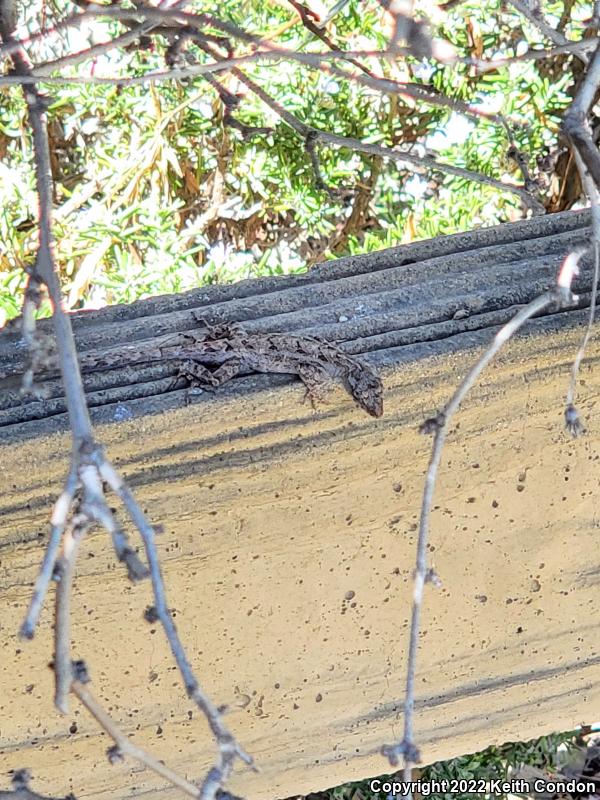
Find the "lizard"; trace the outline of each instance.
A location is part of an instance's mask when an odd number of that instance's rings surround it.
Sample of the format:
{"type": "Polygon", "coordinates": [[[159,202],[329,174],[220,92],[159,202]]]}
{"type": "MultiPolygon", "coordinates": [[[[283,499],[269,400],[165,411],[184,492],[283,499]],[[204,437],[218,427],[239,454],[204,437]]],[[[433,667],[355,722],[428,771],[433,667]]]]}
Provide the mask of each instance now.
{"type": "MultiPolygon", "coordinates": [[[[245,331],[243,327],[235,323],[210,324],[194,314],[195,320],[205,326],[206,331],[178,333],[158,344],[140,342],[100,352],[89,352],[78,355],[82,373],[157,362],[177,362],[178,376],[185,378],[191,387],[214,389],[238,375],[257,372],[295,374],[303,381],[310,401],[322,400],[328,383],[338,378],[358,405],[371,416],[378,417],[383,413],[383,389],[381,379],[370,366],[360,359],[347,354],[336,344],[317,337],[286,333],[258,333],[245,331]]],[[[53,355],[44,362],[43,372],[55,371],[59,368],[53,355]]]]}

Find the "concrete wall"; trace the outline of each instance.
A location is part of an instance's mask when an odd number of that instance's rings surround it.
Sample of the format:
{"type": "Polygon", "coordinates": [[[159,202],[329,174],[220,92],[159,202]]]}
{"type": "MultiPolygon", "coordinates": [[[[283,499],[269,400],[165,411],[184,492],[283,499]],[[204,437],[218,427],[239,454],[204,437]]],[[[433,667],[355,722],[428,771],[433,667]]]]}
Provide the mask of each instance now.
{"type": "MultiPolygon", "coordinates": [[[[209,319],[235,319],[256,330],[304,330],[344,340],[350,352],[364,353],[385,377],[385,414],[377,421],[360,412],[340,389],[313,411],[298,380],[251,375],[185,404],[185,391],[168,391],[173,377],[166,365],[90,374],[86,379],[98,434],[153,521],[165,525],[159,541],[170,604],[202,683],[216,702],[229,705],[227,723],[260,765],[260,774],[238,768],[229,788],[253,800],[282,798],[387,771],[378,749],[401,736],[405,662],[417,520],[430,440],[415,432],[421,420],[437,411],[500,322],[549,284],[567,249],[588,236],[586,214],[565,214],[327,264],[303,277],[249,282],[80,315],[76,327],[83,352],[192,328],[191,310],[202,310],[209,319]]],[[[593,342],[578,392],[590,433],[574,442],[563,432],[562,413],[570,363],[586,312],[575,310],[536,319],[486,373],[458,416],[444,456],[432,522],[430,557],[444,584],[427,590],[417,685],[417,736],[426,762],[574,726],[600,718],[598,490],[600,443],[598,346],[593,342]]],[[[73,699],[70,715],[61,718],[51,704],[52,604],[45,608],[37,638],[24,644],[16,636],[47,537],[49,511],[66,472],[69,443],[58,383],[48,379],[45,402],[19,399],[14,377],[0,381],[0,775],[6,788],[10,768],[31,767],[36,791],[104,800],[117,797],[170,798],[178,794],[132,762],[110,766],[103,754],[110,743],[73,699]]],[[[200,778],[214,751],[205,723],[182,689],[160,629],[141,620],[151,599],[149,585],[130,586],[104,532],[96,531],[82,545],[74,594],[74,654],[87,660],[95,689],[127,733],[192,780],[200,778]]],[[[18,366],[22,357],[16,333],[0,335],[0,361],[4,368],[18,366]]]]}

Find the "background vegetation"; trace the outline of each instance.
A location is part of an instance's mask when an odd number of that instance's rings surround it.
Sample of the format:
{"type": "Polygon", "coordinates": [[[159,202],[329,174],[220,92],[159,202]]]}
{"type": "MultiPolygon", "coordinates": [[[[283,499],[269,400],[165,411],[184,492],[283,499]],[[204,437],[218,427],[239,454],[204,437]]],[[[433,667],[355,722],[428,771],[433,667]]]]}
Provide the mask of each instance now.
{"type": "MultiPolygon", "coordinates": [[[[485,184],[345,148],[318,145],[322,186],[305,145],[294,130],[229,71],[211,75],[137,85],[61,84],[48,87],[50,98],[49,125],[56,208],[57,255],[69,308],[128,302],[151,294],[183,291],[203,284],[300,271],[319,261],[518,218],[526,214],[519,197],[485,184]]],[[[547,37],[508,3],[471,1],[459,3],[421,3],[442,38],[464,59],[512,57],[511,64],[483,71],[468,63],[449,64],[426,58],[360,57],[362,69],[470,104],[473,109],[503,114],[504,122],[421,102],[405,94],[388,94],[290,60],[251,63],[243,70],[280,105],[313,127],[466,168],[510,184],[524,183],[533,187],[548,211],[570,207],[579,197],[579,184],[567,162],[559,132],[560,116],[572,98],[582,66],[577,57],[568,54],[540,60],[513,60],[530,49],[548,47],[547,37]]],[[[30,136],[22,90],[17,86],[0,86],[0,322],[18,314],[25,278],[23,268],[32,260],[36,245],[36,204],[30,136]]],[[[355,51],[384,51],[390,34],[389,13],[375,0],[350,0],[317,35],[304,25],[295,3],[284,0],[230,0],[187,4],[235,22],[253,34],[300,52],[321,52],[329,47],[355,51]]],[[[62,77],[136,76],[164,69],[166,41],[159,37],[143,46],[117,49],[60,69],[62,77]]],[[[545,2],[543,16],[565,38],[577,40],[593,34],[591,2],[545,2]]],[[[126,31],[121,21],[95,21],[38,46],[40,62],[60,53],[57,41],[79,50],[126,31]]],[[[70,0],[42,0],[22,7],[22,32],[42,13],[47,27],[74,10],[70,0]]],[[[212,59],[192,42],[188,49],[199,64],[212,59]]],[[[315,3],[301,8],[319,12],[315,3]]]]}
{"type": "MultiPolygon", "coordinates": [[[[593,734],[591,727],[545,736],[537,739],[489,747],[482,751],[441,762],[436,762],[414,772],[414,779],[425,782],[482,781],[497,781],[506,782],[520,780],[533,784],[533,780],[564,781],[575,779],[600,786],[600,749],[598,745],[598,734],[593,734]]],[[[371,791],[371,781],[367,780],[349,783],[293,800],[394,800],[384,793],[371,791]]],[[[525,794],[471,793],[462,793],[460,800],[510,800],[518,797],[524,800],[547,800],[558,797],[568,800],[597,800],[597,793],[566,793],[559,795],[550,792],[540,791],[525,794]]],[[[431,800],[456,800],[456,794],[434,792],[426,796],[431,800]]],[[[394,778],[401,781],[401,772],[394,778]]],[[[383,776],[381,780],[389,780],[388,776],[383,776]]]]}

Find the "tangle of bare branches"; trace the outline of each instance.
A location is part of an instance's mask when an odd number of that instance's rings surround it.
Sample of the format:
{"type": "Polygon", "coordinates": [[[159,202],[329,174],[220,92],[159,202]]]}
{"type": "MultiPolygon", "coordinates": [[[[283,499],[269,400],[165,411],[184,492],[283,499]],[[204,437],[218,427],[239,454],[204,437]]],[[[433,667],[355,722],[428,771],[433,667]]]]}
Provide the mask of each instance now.
{"type": "MultiPolygon", "coordinates": [[[[293,49],[212,14],[187,11],[187,2],[134,3],[129,7],[118,2],[105,5],[79,0],[77,12],[26,36],[17,36],[17,13],[13,0],[0,0],[0,56],[11,64],[0,78],[0,86],[20,85],[27,106],[38,201],[38,239],[34,263],[29,265],[20,326],[30,354],[22,388],[30,392],[44,357],[34,322],[44,290],[52,303],[54,332],[72,434],[72,452],[68,475],[51,514],[50,534],[20,635],[32,639],[52,581],[56,579],[53,671],[56,708],[66,714],[73,694],[114,742],[107,754],[111,762],[129,755],[189,796],[207,800],[229,797],[224,788],[237,760],[254,769],[253,761],[224,723],[220,709],[207,695],[197,678],[170,611],[156,543],[156,529],[97,441],[88,413],[70,318],[64,308],[55,255],[53,206],[55,197],[48,129],[49,87],[77,84],[109,84],[121,87],[169,81],[184,83],[200,76],[217,94],[223,108],[223,123],[246,137],[277,135],[271,126],[246,124],[237,117],[242,101],[224,82],[233,77],[296,135],[310,162],[317,188],[334,195],[321,166],[321,149],[333,147],[386,159],[421,174],[449,175],[516,196],[532,214],[546,211],[526,159],[515,143],[513,131],[522,127],[521,119],[509,119],[439,90],[431,83],[391,78],[390,68],[398,59],[431,60],[447,66],[470,65],[482,72],[523,62],[572,57],[582,63],[586,73],[563,120],[563,130],[576,160],[581,182],[593,210],[594,285],[588,326],[574,361],[565,414],[567,428],[574,436],[584,432],[575,403],[577,374],[593,328],[599,267],[600,227],[600,156],[591,125],[592,110],[600,90],[600,46],[597,39],[569,40],[524,1],[508,1],[552,45],[546,49],[532,47],[515,57],[460,56],[412,1],[381,0],[380,5],[392,21],[387,49],[343,49],[327,27],[348,3],[342,0],[321,20],[298,0],[289,0],[305,31],[329,48],[321,52],[293,49]],[[203,713],[216,745],[215,763],[197,784],[186,780],[126,737],[91,692],[86,664],[73,656],[71,645],[71,596],[79,549],[88,532],[99,526],[110,536],[116,556],[132,582],[150,579],[154,599],[147,616],[161,623],[186,693],[203,713]],[[310,124],[273,97],[251,71],[251,67],[284,60],[400,101],[461,115],[474,124],[498,126],[507,140],[508,152],[524,177],[521,185],[457,164],[442,163],[429,154],[345,135],[310,124]],[[165,69],[107,77],[73,74],[73,68],[107,53],[160,40],[165,51],[165,69]],[[44,42],[57,40],[86,23],[110,20],[126,29],[100,43],[50,59],[34,59],[44,42]],[[143,545],[143,559],[107,503],[106,490],[116,493],[143,545]]],[[[581,253],[568,253],[555,286],[520,310],[497,334],[441,411],[424,423],[421,430],[434,436],[422,499],[407,658],[403,739],[381,749],[394,767],[403,759],[405,780],[410,780],[412,766],[421,759],[414,733],[414,710],[421,613],[426,583],[438,581],[426,558],[432,503],[449,424],[474,383],[503,346],[532,317],[550,307],[568,307],[573,301],[571,285],[581,253]]],[[[0,791],[0,800],[50,800],[31,791],[27,772],[16,773],[11,791],[0,791]]],[[[448,14],[461,4],[453,0],[438,7],[448,14]]]]}
{"type": "MultiPolygon", "coordinates": [[[[70,625],[70,596],[78,548],[88,529],[95,525],[103,526],[112,537],[118,559],[126,564],[130,579],[137,580],[149,574],[154,594],[154,613],[164,630],[188,695],[204,714],[217,745],[217,759],[195,794],[202,800],[214,800],[238,758],[251,766],[252,761],[223,723],[221,712],[205,693],[195,675],[180,638],[168,606],[155,540],[155,531],[130,491],[107,459],[94,437],[85,398],[70,319],[64,310],[55,262],[52,220],[53,192],[46,114],[49,100],[38,89],[35,83],[26,82],[23,87],[32,131],[37,190],[39,201],[39,240],[35,264],[32,270],[36,283],[45,285],[52,301],[54,328],[72,435],[72,456],[69,476],[52,514],[50,540],[41,567],[27,615],[21,629],[21,636],[32,639],[51,578],[56,575],[59,579],[55,603],[55,705],[63,713],[68,712],[68,694],[73,691],[90,709],[91,702],[72,668],[70,625]],[[148,567],[143,566],[118,525],[105,499],[103,481],[120,497],[143,541],[148,567]]],[[[31,77],[31,64],[24,50],[18,47],[11,54],[16,76],[31,77]]],[[[0,33],[4,42],[12,44],[13,31],[6,13],[0,16],[0,33]]]]}

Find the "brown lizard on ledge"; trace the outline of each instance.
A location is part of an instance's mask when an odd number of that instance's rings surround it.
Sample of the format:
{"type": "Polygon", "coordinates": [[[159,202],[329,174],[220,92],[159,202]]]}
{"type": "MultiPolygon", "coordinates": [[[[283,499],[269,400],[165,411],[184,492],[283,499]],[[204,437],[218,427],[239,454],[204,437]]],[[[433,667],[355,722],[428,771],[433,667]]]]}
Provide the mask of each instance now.
{"type": "MultiPolygon", "coordinates": [[[[253,373],[285,373],[298,375],[306,387],[308,396],[313,402],[322,398],[328,384],[335,379],[341,380],[348,392],[362,409],[376,418],[383,414],[382,382],[373,369],[360,359],[345,353],[339,346],[316,337],[284,333],[248,333],[240,325],[227,323],[212,325],[198,319],[208,330],[177,334],[157,344],[142,341],[108,350],[80,354],[79,359],[83,373],[155,362],[176,362],[179,367],[179,375],[185,378],[191,386],[214,389],[237,375],[253,373]]],[[[59,369],[54,355],[44,361],[41,372],[45,375],[59,369]]]]}

